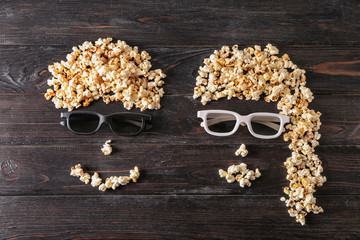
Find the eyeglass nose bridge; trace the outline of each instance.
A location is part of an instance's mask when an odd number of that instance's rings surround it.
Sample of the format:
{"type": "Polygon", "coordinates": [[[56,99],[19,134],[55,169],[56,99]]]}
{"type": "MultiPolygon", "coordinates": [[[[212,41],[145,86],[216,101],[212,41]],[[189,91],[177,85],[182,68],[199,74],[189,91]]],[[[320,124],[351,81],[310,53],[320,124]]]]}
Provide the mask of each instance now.
{"type": "Polygon", "coordinates": [[[243,120],[240,120],[239,123],[240,126],[247,126],[247,121],[243,120]]]}
{"type": "Polygon", "coordinates": [[[100,115],[99,113],[99,122],[98,127],[96,131],[98,131],[105,123],[111,130],[111,121],[112,117],[110,116],[104,115],[100,115]]]}
{"type": "Polygon", "coordinates": [[[100,115],[100,119],[99,120],[101,124],[106,123],[110,124],[109,123],[111,122],[111,118],[113,117],[105,115],[100,115]]]}

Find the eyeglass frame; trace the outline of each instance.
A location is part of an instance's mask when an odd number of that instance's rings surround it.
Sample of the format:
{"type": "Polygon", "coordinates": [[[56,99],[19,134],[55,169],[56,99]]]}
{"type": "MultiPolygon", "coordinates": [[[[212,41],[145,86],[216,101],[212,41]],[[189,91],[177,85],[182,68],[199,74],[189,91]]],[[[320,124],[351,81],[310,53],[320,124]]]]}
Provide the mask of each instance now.
{"type": "Polygon", "coordinates": [[[81,135],[90,135],[96,133],[101,127],[105,122],[108,125],[112,132],[119,136],[135,136],[140,134],[143,130],[147,130],[152,128],[151,119],[152,121],[151,115],[139,113],[121,112],[105,115],[96,112],[86,111],[75,111],[73,112],[61,112],[60,114],[60,118],[66,118],[66,119],[60,122],[60,125],[67,127],[70,131],[76,134],[81,135]],[[130,116],[131,115],[135,115],[140,116],[142,120],[140,129],[138,132],[131,134],[120,134],[115,131],[112,127],[111,125],[111,121],[114,116],[115,115],[126,115],[130,116]],[[79,115],[86,114],[91,114],[95,115],[99,117],[99,122],[97,128],[93,131],[88,133],[84,132],[77,132],[73,130],[70,126],[69,122],[70,116],[73,114],[81,114],[79,115]]]}
{"type": "MultiPolygon", "coordinates": [[[[203,127],[208,134],[216,136],[229,136],[234,134],[238,130],[241,123],[246,123],[248,129],[251,134],[255,137],[262,139],[273,139],[279,137],[285,130],[284,125],[290,122],[290,117],[285,115],[273,113],[263,112],[258,112],[252,113],[248,115],[243,116],[235,112],[226,110],[202,110],[197,112],[197,117],[202,119],[200,126],[203,127]],[[233,130],[229,132],[225,133],[219,133],[211,131],[209,128],[207,117],[209,113],[224,114],[229,114],[235,116],[236,122],[233,130]],[[254,132],[251,125],[251,120],[254,116],[275,117],[280,118],[280,123],[278,131],[275,135],[261,135],[254,132]]],[[[270,122],[267,124],[263,124],[268,126],[274,129],[274,124],[270,122]]],[[[213,122],[210,126],[214,124],[213,122]]]]}

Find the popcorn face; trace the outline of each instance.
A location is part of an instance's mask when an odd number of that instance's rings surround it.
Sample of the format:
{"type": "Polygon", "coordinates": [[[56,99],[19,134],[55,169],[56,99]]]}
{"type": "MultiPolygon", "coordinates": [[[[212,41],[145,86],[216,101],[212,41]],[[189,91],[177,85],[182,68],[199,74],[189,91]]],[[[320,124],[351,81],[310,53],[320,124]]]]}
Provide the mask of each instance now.
{"type": "MultiPolygon", "coordinates": [[[[321,113],[308,108],[314,97],[309,88],[305,87],[306,81],[305,70],[299,68],[292,62],[287,54],[279,58],[279,50],[269,43],[262,51],[260,46],[249,47],[239,51],[237,44],[232,47],[224,46],[219,51],[215,50],[209,58],[204,58],[204,65],[199,68],[199,75],[196,80],[193,97],[200,98],[203,106],[210,101],[225,98],[230,99],[234,97],[249,100],[260,100],[260,95],[265,94],[264,100],[268,102],[273,101],[278,101],[277,107],[281,113],[290,117],[291,123],[285,127],[289,130],[283,136],[285,141],[290,141],[289,148],[292,152],[292,156],[286,159],[284,164],[287,168],[289,187],[284,188],[284,193],[288,195],[288,199],[282,198],[289,210],[290,216],[295,217],[297,222],[305,225],[305,216],[311,212],[315,214],[323,212],[322,208],[316,205],[316,199],[313,195],[316,186],[321,187],[327,178],[321,175],[323,170],[321,165],[322,163],[314,152],[321,136],[318,131],[321,125],[320,119],[321,113]]],[[[235,177],[241,187],[249,186],[254,174],[245,167],[240,165],[240,174],[235,177]]],[[[247,152],[245,146],[241,146],[234,154],[246,156],[247,152]]],[[[227,172],[219,171],[220,176],[224,177],[234,172],[234,168],[230,167],[227,172]]],[[[261,175],[259,171],[254,171],[255,178],[261,175]]]]}

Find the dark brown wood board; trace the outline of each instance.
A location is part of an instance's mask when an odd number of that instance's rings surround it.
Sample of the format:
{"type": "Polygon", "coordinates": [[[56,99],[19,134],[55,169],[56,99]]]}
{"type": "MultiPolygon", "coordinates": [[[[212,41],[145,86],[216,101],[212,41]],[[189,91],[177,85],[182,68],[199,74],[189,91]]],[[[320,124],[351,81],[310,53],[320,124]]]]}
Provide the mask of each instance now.
{"type": "Polygon", "coordinates": [[[4,215],[13,216],[2,223],[2,237],[10,239],[39,239],[43,238],[56,239],[176,239],[259,239],[263,238],[274,239],[308,239],[309,237],[319,239],[358,239],[358,234],[354,227],[358,225],[358,212],[353,211],[358,207],[359,196],[335,196],[321,195],[319,199],[327,210],[327,216],[319,221],[319,216],[309,216],[308,225],[301,227],[293,221],[289,221],[287,212],[283,210],[283,206],[271,203],[279,201],[277,196],[251,195],[208,195],[204,196],[194,195],[183,196],[157,195],[148,196],[144,195],[119,195],[108,196],[91,195],[87,196],[34,196],[0,197],[0,210],[4,215]],[[16,228],[21,225],[21,229],[16,228]]]}
{"type": "MultiPolygon", "coordinates": [[[[154,1],[63,1],[20,1],[2,0],[0,4],[0,239],[296,239],[360,239],[360,232],[360,2],[337,0],[315,1],[154,1]],[[256,111],[277,112],[276,104],[259,101],[224,100],[212,102],[205,106],[192,96],[197,70],[204,58],[223,45],[238,44],[240,48],[258,44],[263,46],[270,42],[278,47],[281,54],[288,53],[294,63],[306,70],[307,84],[316,97],[310,107],[322,113],[321,139],[316,151],[323,163],[324,173],[328,180],[315,194],[318,204],[326,210],[323,214],[307,216],[307,225],[302,226],[289,216],[283,203],[279,200],[288,181],[283,163],[290,154],[287,143],[281,138],[270,140],[255,139],[244,127],[231,137],[219,138],[205,134],[195,113],[203,109],[226,109],[245,114],[256,111]],[[100,37],[111,37],[150,52],[153,68],[162,68],[166,75],[161,110],[144,112],[153,116],[153,128],[136,137],[129,138],[116,136],[106,126],[92,137],[75,135],[60,125],[60,112],[43,95],[47,88],[47,79],[51,76],[47,69],[48,65],[64,59],[74,46],[100,37]],[[138,182],[103,193],[69,175],[70,167],[80,162],[88,173],[98,171],[102,178],[125,174],[135,165],[140,166],[141,176],[138,182]],[[229,184],[218,177],[218,169],[244,161],[252,168],[259,168],[263,174],[250,188],[241,188],[236,184],[229,184]],[[112,138],[114,153],[105,157],[100,150],[104,142],[112,138]],[[237,157],[233,154],[242,142],[248,146],[249,154],[246,158],[237,157]]],[[[114,102],[107,105],[100,100],[83,109],[106,114],[124,110],[122,103],[114,102]]]]}

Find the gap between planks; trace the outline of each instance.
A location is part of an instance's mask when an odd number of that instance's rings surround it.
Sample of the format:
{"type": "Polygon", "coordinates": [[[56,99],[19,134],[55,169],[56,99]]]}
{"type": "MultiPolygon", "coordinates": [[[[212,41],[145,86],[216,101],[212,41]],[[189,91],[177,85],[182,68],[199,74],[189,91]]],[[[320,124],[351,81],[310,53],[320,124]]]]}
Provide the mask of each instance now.
{"type": "MultiPolygon", "coordinates": [[[[22,92],[18,93],[12,93],[0,92],[0,96],[22,96],[33,95],[37,95],[41,96],[45,93],[43,92],[38,92],[26,93],[22,92]]],[[[320,93],[316,93],[316,95],[330,95],[341,96],[345,95],[348,96],[352,96],[352,95],[356,96],[360,95],[360,93],[334,93],[328,92],[330,93],[322,92],[320,93]]],[[[193,96],[193,93],[188,93],[170,94],[166,94],[166,92],[163,96],[171,97],[182,96],[193,96]]]]}
{"type": "MultiPolygon", "coordinates": [[[[248,194],[244,195],[238,194],[202,194],[204,195],[198,194],[142,194],[105,194],[107,195],[86,194],[82,195],[78,194],[58,194],[60,195],[54,194],[50,195],[49,193],[44,195],[40,194],[38,195],[0,195],[0,198],[8,197],[27,198],[37,198],[42,197],[47,198],[45,197],[52,198],[71,197],[75,198],[94,197],[104,198],[109,197],[166,197],[184,197],[182,198],[189,197],[199,197],[203,198],[212,197],[236,197],[240,198],[253,197],[282,197],[282,195],[272,194],[267,194],[263,195],[259,194],[248,194]]],[[[331,194],[317,193],[316,196],[325,196],[329,197],[333,196],[336,197],[340,196],[349,197],[360,196],[360,194],[331,194]]]]}
{"type": "MultiPolygon", "coordinates": [[[[81,146],[99,146],[99,143],[87,143],[65,144],[46,144],[41,143],[37,144],[0,144],[0,147],[64,147],[68,146],[70,147],[81,146]]],[[[190,143],[166,143],[168,142],[160,143],[146,143],[138,142],[136,143],[130,143],[127,145],[134,145],[134,144],[138,145],[151,146],[160,146],[158,145],[167,146],[204,146],[208,145],[210,146],[214,145],[219,146],[224,146],[233,145],[237,143],[231,144],[227,144],[203,143],[205,144],[197,143],[198,144],[190,143]]],[[[316,147],[353,147],[360,148],[359,144],[348,145],[350,144],[321,144],[316,147]]],[[[284,143],[266,144],[261,145],[261,146],[270,148],[278,146],[279,147],[285,147],[289,145],[289,143],[287,142],[282,142],[284,143]]]]}
{"type": "MultiPolygon", "coordinates": [[[[279,47],[288,48],[333,48],[331,47],[338,48],[360,48],[360,44],[354,44],[352,43],[351,45],[347,44],[335,44],[315,45],[311,44],[307,45],[306,44],[302,45],[293,45],[281,44],[277,44],[276,47],[281,48],[279,47]]],[[[141,46],[141,48],[196,48],[220,48],[225,45],[222,44],[216,45],[178,45],[154,44],[155,45],[150,44],[146,44],[142,45],[138,44],[137,46],[141,46]]],[[[1,46],[12,47],[17,47],[21,46],[25,47],[29,46],[31,47],[36,46],[57,47],[68,47],[71,45],[65,44],[0,44],[0,48],[1,46]]],[[[252,46],[256,43],[251,44],[236,44],[240,47],[247,47],[252,46]]],[[[96,41],[98,39],[96,39],[91,40],[91,39],[87,41],[96,41]]],[[[115,38],[112,40],[120,40],[116,38],[115,38]]],[[[81,43],[76,44],[77,43],[73,43],[76,45],[81,44],[81,43]]],[[[129,41],[125,41],[128,43],[129,45],[129,41]]]]}

